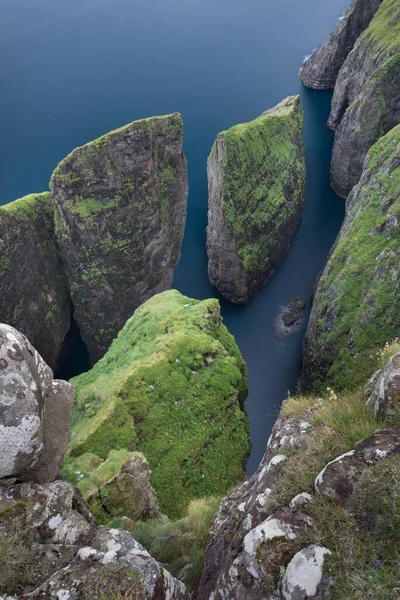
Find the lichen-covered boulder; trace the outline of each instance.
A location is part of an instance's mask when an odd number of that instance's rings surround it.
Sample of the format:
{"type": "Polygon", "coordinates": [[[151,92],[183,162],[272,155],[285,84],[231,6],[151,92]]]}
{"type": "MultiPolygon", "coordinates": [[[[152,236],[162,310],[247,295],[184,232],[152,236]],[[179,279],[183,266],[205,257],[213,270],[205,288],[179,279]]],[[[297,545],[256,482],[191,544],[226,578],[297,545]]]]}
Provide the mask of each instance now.
{"type": "Polygon", "coordinates": [[[355,388],[363,383],[377,368],[376,353],[385,346],[387,341],[396,337],[400,328],[400,304],[397,300],[400,282],[399,262],[400,256],[400,206],[399,197],[400,175],[400,126],[397,126],[372,147],[366,158],[361,179],[348,198],[346,218],[327,264],[319,279],[303,349],[303,368],[301,384],[303,389],[313,389],[319,393],[329,385],[335,388],[355,388]]]}
{"type": "Polygon", "coordinates": [[[74,314],[93,361],[102,356],[134,310],[151,296],[172,286],[173,272],[179,258],[185,223],[188,186],[186,161],[182,150],[183,128],[181,116],[176,114],[133,122],[75,150],[58,165],[51,178],[51,189],[55,205],[56,233],[74,307],[74,314]]]}
{"type": "Polygon", "coordinates": [[[398,0],[383,0],[372,21],[359,38],[343,65],[337,78],[329,121],[329,125],[336,130],[332,159],[331,180],[334,189],[340,195],[346,198],[360,178],[364,159],[371,146],[383,135],[400,123],[400,105],[398,99],[398,91],[400,84],[400,16],[398,0]]]}
{"type": "Polygon", "coordinates": [[[42,482],[52,481],[59,471],[69,439],[71,410],[74,394],[72,386],[62,381],[53,381],[53,375],[51,370],[25,337],[15,329],[7,325],[0,324],[0,478],[9,477],[27,478],[42,482]]]}
{"type": "Polygon", "coordinates": [[[141,306],[127,322],[105,356],[88,372],[73,380],[77,395],[74,411],[71,442],[68,451],[68,460],[90,453],[106,461],[111,450],[141,451],[146,456],[152,473],[151,482],[157,493],[161,511],[171,518],[181,517],[190,499],[224,493],[242,478],[250,447],[248,422],[245,407],[247,380],[245,365],[233,338],[222,323],[218,300],[199,301],[188,298],[173,290],[155,296],[141,306]]]}
{"type": "Polygon", "coordinates": [[[351,6],[336,26],[326,42],[319,47],[305,63],[301,73],[301,79],[306,86],[314,89],[323,90],[334,88],[339,71],[358,38],[368,25],[381,4],[382,0],[353,0],[351,6]]]}
{"type": "Polygon", "coordinates": [[[282,593],[284,600],[320,600],[324,599],[329,600],[331,588],[331,578],[326,575],[323,570],[325,555],[330,555],[331,553],[329,549],[314,544],[304,548],[295,554],[287,567],[283,578],[282,587],[282,593]]]}
{"type": "Polygon", "coordinates": [[[30,195],[0,207],[0,321],[14,327],[25,335],[51,368],[56,369],[62,344],[69,328],[71,307],[65,279],[60,267],[60,262],[56,248],[55,240],[53,206],[50,193],[30,195]]]}
{"type": "Polygon", "coordinates": [[[396,353],[390,360],[384,370],[378,377],[372,392],[367,401],[376,416],[383,418],[387,417],[399,405],[400,399],[400,353],[396,353]]]}
{"type": "Polygon", "coordinates": [[[189,595],[184,585],[159,565],[126,531],[96,527],[86,509],[76,497],[73,486],[68,481],[56,481],[43,485],[30,482],[15,485],[0,487],[0,530],[1,556],[4,561],[0,578],[0,598],[13,594],[13,598],[69,600],[100,600],[104,598],[121,597],[126,594],[134,600],[189,600],[189,595]]]}
{"type": "Polygon", "coordinates": [[[159,517],[159,508],[156,494],[148,479],[151,475],[147,461],[142,453],[123,450],[111,450],[105,461],[93,454],[84,454],[76,458],[68,458],[65,462],[63,472],[82,492],[83,498],[99,521],[109,521],[111,514],[115,517],[125,517],[133,521],[155,518],[159,517]]]}
{"type": "Polygon", "coordinates": [[[303,112],[298,95],[285,100],[252,122],[236,126],[219,134],[208,160],[209,204],[207,236],[208,272],[211,283],[229,300],[238,304],[247,303],[265,284],[282,260],[301,219],[305,198],[305,166],[304,145],[302,136],[303,112]]]}
{"type": "Polygon", "coordinates": [[[327,465],[318,475],[315,482],[316,491],[320,493],[341,501],[351,496],[360,484],[365,470],[371,465],[377,462],[382,461],[395,454],[400,454],[400,428],[393,428],[378,432],[361,442],[352,450],[338,457],[327,465]]]}

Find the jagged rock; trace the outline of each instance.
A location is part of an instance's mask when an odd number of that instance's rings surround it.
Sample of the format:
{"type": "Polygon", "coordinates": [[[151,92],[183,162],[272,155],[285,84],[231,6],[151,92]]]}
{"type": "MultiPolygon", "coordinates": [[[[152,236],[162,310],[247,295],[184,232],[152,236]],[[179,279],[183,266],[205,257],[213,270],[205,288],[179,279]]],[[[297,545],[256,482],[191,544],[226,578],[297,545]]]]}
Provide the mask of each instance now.
{"type": "Polygon", "coordinates": [[[360,37],[341,68],[336,83],[329,122],[329,126],[336,129],[332,160],[331,175],[332,186],[339,195],[346,197],[360,178],[364,159],[369,149],[377,140],[400,122],[400,104],[397,91],[400,85],[400,14],[397,0],[383,0],[379,9],[368,27],[360,37]]]}
{"type": "Polygon", "coordinates": [[[74,151],[58,165],[52,176],[51,187],[56,209],[56,233],[74,307],[74,314],[93,361],[102,356],[134,310],[151,296],[171,287],[174,269],[179,257],[185,222],[188,186],[186,162],[182,148],[182,120],[179,114],[138,121],[112,132],[74,151]]]}
{"type": "Polygon", "coordinates": [[[358,38],[368,25],[381,4],[382,0],[353,0],[351,6],[337,25],[327,41],[320,46],[305,63],[301,74],[301,78],[304,84],[308,87],[321,90],[330,89],[334,88],[339,71],[358,38]]]}
{"type": "Polygon", "coordinates": [[[388,416],[400,399],[400,353],[396,353],[390,360],[384,370],[380,375],[370,396],[367,402],[373,410],[375,415],[385,419],[388,416]]]}
{"type": "Polygon", "coordinates": [[[331,579],[324,574],[323,569],[325,555],[332,553],[328,549],[317,545],[310,545],[297,553],[292,559],[286,569],[282,585],[282,593],[285,600],[320,600],[330,598],[331,579]]]}
{"type": "Polygon", "coordinates": [[[22,332],[53,369],[57,367],[58,359],[62,344],[70,325],[70,301],[65,279],[61,270],[55,243],[53,208],[50,193],[30,195],[0,207],[0,276],[1,280],[0,301],[0,321],[12,326],[22,332]]]}
{"type": "Polygon", "coordinates": [[[146,458],[140,452],[129,452],[125,450],[111,450],[105,462],[94,454],[84,454],[76,458],[70,458],[65,461],[64,472],[68,477],[82,492],[84,501],[88,503],[99,518],[109,520],[109,516],[127,518],[132,521],[143,520],[160,517],[157,495],[149,482],[150,472],[146,458]]]}
{"type": "Polygon", "coordinates": [[[298,322],[302,315],[306,307],[305,302],[301,297],[295,297],[289,304],[283,312],[281,316],[283,322],[285,327],[289,327],[293,326],[297,322],[298,322]]]}
{"type": "Polygon", "coordinates": [[[279,264],[288,248],[301,218],[305,199],[305,166],[304,147],[302,135],[303,115],[299,95],[285,100],[250,123],[239,125],[219,134],[208,160],[209,204],[207,236],[208,272],[211,283],[230,301],[240,304],[247,303],[265,284],[279,264]]]}
{"type": "Polygon", "coordinates": [[[400,126],[397,126],[372,147],[365,161],[363,173],[360,182],[353,190],[347,202],[346,218],[327,264],[319,280],[303,349],[303,368],[301,386],[304,390],[311,389],[320,392],[330,385],[335,388],[355,387],[364,384],[366,378],[376,372],[376,352],[397,335],[400,327],[400,306],[396,299],[398,295],[400,279],[399,269],[400,247],[399,239],[400,221],[398,190],[400,183],[400,126]]]}
{"type": "Polygon", "coordinates": [[[108,352],[90,371],[73,380],[77,395],[74,411],[72,434],[66,466],[88,453],[98,461],[94,468],[107,459],[111,450],[140,451],[146,456],[152,473],[151,482],[156,491],[162,512],[173,518],[181,518],[190,499],[225,493],[242,478],[250,447],[248,422],[245,407],[247,392],[247,376],[244,362],[233,338],[222,323],[219,304],[215,299],[199,301],[188,298],[173,290],[155,296],[139,308],[121,331],[108,352]]]}
{"type": "Polygon", "coordinates": [[[338,457],[327,465],[316,478],[315,485],[316,491],[331,497],[337,500],[344,500],[353,494],[355,490],[361,483],[363,474],[368,467],[370,465],[383,460],[395,454],[400,454],[400,428],[393,428],[378,432],[358,444],[355,449],[338,457]]]}
{"type": "Polygon", "coordinates": [[[25,337],[13,328],[7,325],[0,324],[0,478],[8,477],[29,478],[43,483],[53,480],[57,474],[61,465],[70,433],[70,424],[71,408],[74,397],[73,387],[62,381],[53,381],[53,375],[51,370],[25,337]]]}

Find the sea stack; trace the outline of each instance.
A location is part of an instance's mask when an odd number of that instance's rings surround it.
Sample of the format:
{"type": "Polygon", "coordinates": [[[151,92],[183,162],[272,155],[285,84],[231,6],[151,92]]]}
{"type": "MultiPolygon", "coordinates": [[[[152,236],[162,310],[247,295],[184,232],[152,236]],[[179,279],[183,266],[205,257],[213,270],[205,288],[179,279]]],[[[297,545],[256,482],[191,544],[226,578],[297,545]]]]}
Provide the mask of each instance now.
{"type": "Polygon", "coordinates": [[[236,304],[247,304],[265,284],[280,263],[289,246],[301,218],[305,201],[306,179],[304,146],[302,134],[303,124],[303,112],[298,95],[288,98],[252,122],[237,125],[218,135],[208,160],[209,205],[207,234],[208,268],[209,279],[225,298],[236,304]]]}

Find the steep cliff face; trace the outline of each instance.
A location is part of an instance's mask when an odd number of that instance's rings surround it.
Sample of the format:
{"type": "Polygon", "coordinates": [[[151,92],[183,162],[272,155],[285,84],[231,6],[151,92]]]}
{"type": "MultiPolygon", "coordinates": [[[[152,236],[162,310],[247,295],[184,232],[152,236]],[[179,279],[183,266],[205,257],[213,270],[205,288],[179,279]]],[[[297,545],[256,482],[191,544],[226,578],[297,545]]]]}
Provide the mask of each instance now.
{"type": "Polygon", "coordinates": [[[329,121],[329,125],[336,130],[332,161],[331,180],[335,191],[345,198],[360,178],[364,157],[373,143],[400,122],[400,102],[398,92],[400,83],[400,8],[397,0],[384,0],[370,25],[360,37],[344,63],[337,78],[329,121]]]}
{"type": "Polygon", "coordinates": [[[147,457],[152,473],[151,482],[157,492],[161,511],[174,518],[181,516],[190,499],[213,494],[222,494],[241,478],[249,451],[248,423],[244,407],[247,390],[246,368],[234,340],[222,323],[218,302],[214,300],[198,301],[187,298],[173,290],[156,295],[138,309],[122,330],[103,359],[89,372],[73,380],[77,394],[72,423],[72,438],[69,448],[66,469],[84,472],[76,461],[87,464],[90,457],[106,460],[114,449],[139,450],[147,457]]]}
{"type": "Polygon", "coordinates": [[[398,510],[399,493],[398,478],[400,463],[400,416],[398,400],[390,418],[378,420],[366,403],[366,398],[362,391],[337,396],[333,391],[322,396],[287,398],[268,443],[266,454],[255,474],[235,489],[221,504],[214,519],[204,568],[194,595],[196,600],[324,600],[356,600],[361,597],[391,600],[398,585],[398,527],[393,519],[398,510]]]}
{"type": "Polygon", "coordinates": [[[346,219],[331,255],[319,281],[304,345],[304,359],[302,379],[302,388],[320,390],[330,383],[336,387],[355,387],[367,373],[372,374],[375,362],[371,357],[389,340],[397,336],[400,326],[399,283],[400,234],[400,126],[397,126],[373,146],[366,158],[361,179],[348,198],[346,219]]]}
{"type": "Polygon", "coordinates": [[[339,71],[358,38],[368,25],[381,4],[382,0],[353,0],[351,6],[337,25],[327,41],[321,45],[305,63],[301,74],[301,78],[304,84],[308,87],[321,90],[330,89],[334,88],[339,71]]]}
{"type": "Polygon", "coordinates": [[[70,326],[70,302],[65,280],[60,268],[60,263],[55,244],[52,202],[49,193],[26,196],[0,208],[0,321],[15,327],[25,334],[51,367],[55,370],[62,343],[70,326]]]}
{"type": "Polygon", "coordinates": [[[252,122],[234,127],[218,136],[208,160],[209,200],[208,226],[207,230],[208,272],[210,280],[227,299],[238,304],[247,303],[263,286],[279,264],[288,248],[301,218],[305,199],[305,169],[304,146],[302,137],[303,113],[298,96],[287,99],[252,122]]]}
{"type": "Polygon", "coordinates": [[[135,309],[154,294],[171,287],[174,269],[179,257],[185,222],[188,185],[186,162],[182,149],[182,120],[179,114],[138,121],[106,135],[74,151],[62,161],[53,174],[51,184],[56,213],[56,232],[75,310],[74,315],[80,326],[83,339],[87,344],[93,361],[102,356],[118,332],[135,309]]]}

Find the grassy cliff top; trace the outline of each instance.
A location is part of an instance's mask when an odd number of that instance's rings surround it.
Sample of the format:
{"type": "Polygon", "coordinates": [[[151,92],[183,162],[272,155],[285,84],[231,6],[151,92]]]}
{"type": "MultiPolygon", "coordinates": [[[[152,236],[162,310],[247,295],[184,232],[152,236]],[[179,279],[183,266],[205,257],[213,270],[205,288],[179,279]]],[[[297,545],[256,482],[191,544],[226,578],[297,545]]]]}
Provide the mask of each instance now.
{"type": "Polygon", "coordinates": [[[105,460],[112,449],[141,450],[148,460],[152,471],[152,483],[158,494],[161,510],[174,517],[180,516],[191,498],[224,493],[241,477],[249,451],[248,423],[244,408],[247,386],[245,365],[233,338],[222,323],[218,300],[198,301],[190,299],[173,290],[153,297],[138,309],[122,330],[103,359],[90,371],[73,380],[77,394],[72,423],[72,437],[68,454],[75,457],[89,452],[105,460]]]}
{"type": "Polygon", "coordinates": [[[366,44],[374,50],[391,54],[397,49],[400,49],[400,6],[398,0],[383,0],[381,5],[368,28],[363,33],[358,43],[366,44]]]}
{"type": "Polygon", "coordinates": [[[51,200],[51,196],[50,192],[44,192],[40,193],[33,193],[11,202],[0,207],[0,220],[8,215],[11,215],[15,217],[19,217],[30,216],[34,212],[38,210],[45,210],[47,211],[52,210],[51,200]]]}

